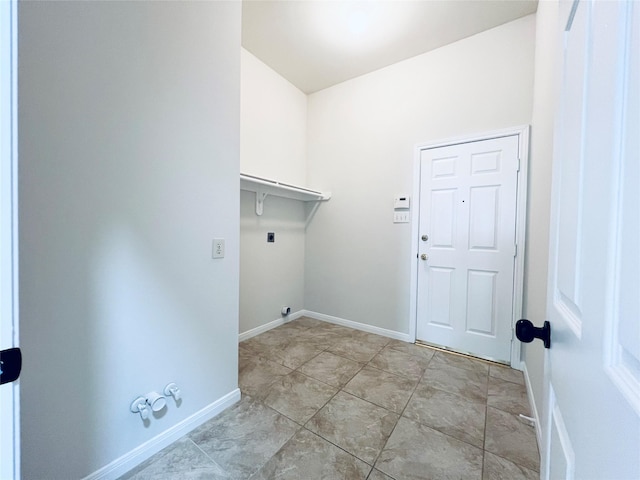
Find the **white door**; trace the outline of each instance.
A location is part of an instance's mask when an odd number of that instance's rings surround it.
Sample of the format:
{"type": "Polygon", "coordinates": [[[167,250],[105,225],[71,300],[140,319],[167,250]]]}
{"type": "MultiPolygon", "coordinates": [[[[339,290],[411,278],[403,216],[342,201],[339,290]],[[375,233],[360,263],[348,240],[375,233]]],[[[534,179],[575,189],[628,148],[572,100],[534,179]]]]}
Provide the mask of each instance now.
{"type": "MultiPolygon", "coordinates": [[[[0,1],[0,350],[17,347],[17,318],[15,300],[15,258],[15,241],[16,235],[14,218],[17,211],[15,201],[15,139],[16,112],[15,93],[15,52],[16,1],[0,1]]],[[[7,480],[20,478],[19,444],[19,387],[17,382],[0,385],[0,479],[7,480]]]]}
{"type": "Polygon", "coordinates": [[[561,4],[560,23],[564,30],[559,44],[564,45],[563,76],[555,134],[548,304],[548,316],[551,326],[551,348],[547,351],[545,370],[546,403],[543,421],[542,477],[550,479],[602,479],[623,480],[640,478],[640,196],[640,121],[640,46],[640,2],[586,2],[561,4]]]}
{"type": "Polygon", "coordinates": [[[519,159],[519,135],[508,136],[421,150],[420,156],[420,197],[417,284],[417,340],[462,352],[510,363],[513,316],[514,269],[516,224],[517,178],[519,159]]]}

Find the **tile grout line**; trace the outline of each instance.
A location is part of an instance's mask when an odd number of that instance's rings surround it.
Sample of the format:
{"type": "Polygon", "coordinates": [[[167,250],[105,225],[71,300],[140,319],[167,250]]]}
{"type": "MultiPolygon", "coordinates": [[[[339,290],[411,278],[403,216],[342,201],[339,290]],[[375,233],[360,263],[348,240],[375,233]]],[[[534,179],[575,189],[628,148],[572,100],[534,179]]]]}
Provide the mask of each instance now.
{"type": "MultiPolygon", "coordinates": [[[[409,379],[407,378],[375,367],[369,364],[378,354],[388,346],[388,342],[378,350],[368,362],[362,364],[360,368],[343,386],[338,388],[338,390],[321,408],[317,410],[315,414],[306,421],[303,428],[352,456],[371,466],[367,479],[372,474],[376,462],[397,425],[398,421],[403,416],[387,408],[353,394],[345,391],[344,388],[353,378],[367,366],[376,370],[402,378],[409,379]],[[306,425],[332,400],[341,392],[350,395],[393,414],[399,416],[396,420],[393,428],[385,440],[384,444],[374,459],[372,463],[368,462],[319,434],[310,430],[306,425]]],[[[327,350],[332,347],[328,347],[324,351],[348,360],[356,361],[352,359],[327,350]]],[[[413,388],[408,400],[403,409],[404,411],[420,380],[418,380],[413,388]]]]}
{"type": "Polygon", "coordinates": [[[489,368],[487,374],[485,402],[485,415],[484,430],[482,452],[482,460],[481,475],[484,476],[485,464],[486,451],[485,446],[486,448],[487,425],[488,419],[489,397],[489,381],[491,369],[489,368]]]}
{"type": "Polygon", "coordinates": [[[216,466],[222,471],[226,474],[228,473],[226,469],[224,468],[217,462],[198,445],[192,438],[187,435],[184,436],[198,449],[198,450],[204,454],[207,459],[208,459],[216,466]]]}
{"type": "MultiPolygon", "coordinates": [[[[376,469],[375,465],[396,429],[401,418],[411,421],[456,440],[477,448],[475,445],[447,434],[427,425],[403,416],[408,406],[414,398],[417,390],[423,380],[428,381],[424,378],[430,366],[437,366],[434,359],[440,350],[432,347],[425,347],[436,351],[429,359],[420,377],[413,387],[407,401],[399,414],[388,408],[344,390],[346,386],[366,367],[399,378],[412,380],[400,374],[388,371],[371,364],[372,361],[386,349],[390,349],[407,355],[416,359],[420,358],[420,355],[414,355],[391,344],[392,340],[387,339],[386,343],[376,350],[372,357],[367,362],[359,362],[338,353],[330,352],[332,347],[331,342],[324,342],[320,339],[317,345],[312,340],[308,344],[309,348],[320,350],[318,353],[295,368],[293,368],[262,354],[262,349],[270,351],[277,346],[255,342],[261,349],[252,350],[239,344],[239,348],[244,348],[251,357],[263,359],[290,370],[286,375],[278,376],[265,388],[269,389],[279,378],[290,374],[295,371],[310,379],[336,389],[335,393],[308,419],[304,423],[300,423],[266,404],[261,398],[242,392],[242,396],[259,404],[266,409],[289,420],[295,428],[293,432],[276,452],[255,468],[249,477],[252,478],[287,445],[294,436],[305,430],[355,459],[359,460],[369,467],[369,472],[365,478],[369,478],[376,469]],[[310,430],[306,425],[341,392],[345,393],[384,410],[397,416],[394,426],[386,437],[383,445],[373,461],[369,463],[319,434],[310,430]],[[355,373],[341,386],[336,387],[303,372],[299,369],[325,352],[356,363],[360,366],[355,373]],[[318,348],[319,344],[328,346],[318,348]]],[[[535,470],[503,456],[486,450],[488,415],[490,407],[495,410],[514,417],[518,415],[489,404],[489,399],[488,395],[492,378],[499,382],[506,382],[513,385],[522,385],[518,382],[491,375],[491,363],[478,358],[483,363],[489,363],[490,367],[487,372],[486,377],[485,400],[484,404],[485,410],[484,433],[482,451],[482,465],[481,476],[484,472],[485,466],[485,457],[488,452],[497,457],[529,471],[536,472],[535,470]]],[[[306,335],[300,338],[311,339],[321,334],[313,335],[313,330],[318,327],[313,325],[297,328],[290,328],[282,338],[289,342],[294,342],[298,335],[306,335]],[[292,338],[287,338],[290,334],[292,338]]],[[[133,479],[156,462],[168,456],[169,452],[162,453],[162,451],[121,477],[133,479]]],[[[215,466],[223,472],[227,471],[219,464],[194,441],[189,434],[185,434],[182,438],[188,441],[188,445],[194,446],[215,466]]],[[[430,387],[458,397],[468,401],[468,398],[435,387],[430,387]]],[[[366,342],[368,337],[360,338],[354,335],[353,341],[366,342]]],[[[451,355],[456,353],[444,350],[442,355],[451,355]]],[[[460,369],[475,372],[475,370],[454,366],[460,369]]],[[[379,335],[367,332],[367,335],[373,335],[377,337],[386,338],[379,335]]],[[[347,327],[340,327],[357,332],[358,330],[347,327]]],[[[308,343],[303,342],[303,352],[308,343]]],[[[339,338],[347,338],[346,333],[339,338]]],[[[442,365],[455,366],[450,364],[444,363],[442,365]]],[[[508,368],[499,365],[497,368],[508,368]]],[[[171,445],[162,449],[167,450],[171,445]]]]}
{"type": "MultiPolygon", "coordinates": [[[[394,426],[390,433],[386,439],[384,444],[373,462],[373,466],[375,467],[375,465],[379,459],[381,454],[384,450],[395,430],[407,407],[411,401],[415,392],[427,369],[433,358],[433,354],[432,357],[428,361],[421,377],[416,383],[412,391],[410,396],[398,417],[394,426]]],[[[386,475],[387,473],[383,471],[386,475]]]]}
{"type": "MultiPolygon", "coordinates": [[[[408,400],[404,406],[401,413],[398,413],[384,406],[379,405],[372,401],[361,397],[353,393],[347,392],[343,388],[350,382],[348,382],[336,392],[332,398],[328,401],[305,423],[304,428],[306,428],[306,424],[323,408],[341,391],[345,393],[353,396],[371,404],[389,411],[390,413],[398,415],[398,419],[387,439],[388,440],[395,429],[399,421],[404,415],[404,413],[420,383],[424,377],[424,375],[431,362],[436,355],[436,353],[441,351],[446,354],[452,352],[445,351],[425,345],[418,345],[422,348],[427,348],[435,351],[433,355],[429,359],[427,364],[416,384],[413,388],[408,400]]],[[[394,349],[393,346],[389,347],[389,342],[386,343],[368,362],[364,363],[360,369],[351,379],[366,367],[367,367],[404,379],[414,381],[411,378],[392,372],[382,369],[371,364],[372,360],[383,350],[386,348],[390,348],[398,352],[405,354],[410,357],[424,358],[423,356],[411,354],[398,349],[394,349]]],[[[484,453],[484,434],[482,439],[483,447],[481,448],[465,440],[453,436],[432,427],[421,422],[417,421],[417,423],[455,440],[462,442],[479,449],[484,453]]],[[[328,347],[323,351],[355,362],[353,359],[328,351],[332,347],[328,347]]],[[[464,399],[466,401],[470,401],[466,398],[459,395],[432,387],[445,393],[464,399]]],[[[461,370],[470,371],[477,374],[474,370],[461,367],[455,367],[452,365],[444,364],[461,370]]],[[[377,460],[384,449],[384,445],[374,460],[374,465],[377,460]]],[[[488,389],[488,384],[489,370],[488,368],[486,373],[487,381],[487,391],[488,389]]],[[[488,392],[486,393],[484,404],[486,409],[488,392]]],[[[317,435],[333,444],[330,440],[326,439],[317,433],[317,435]]],[[[485,414],[485,434],[486,432],[486,412],[485,414]]],[[[305,375],[311,378],[320,381],[309,375],[305,375]]],[[[493,363],[491,362],[483,361],[483,363],[493,363]]],[[[414,421],[407,417],[403,417],[409,420],[414,421]]],[[[460,356],[467,357],[464,354],[460,356]]],[[[479,402],[470,402],[473,403],[481,403],[479,402]]],[[[475,359],[469,359],[474,361],[475,359]]]]}
{"type": "MultiPolygon", "coordinates": [[[[486,399],[483,403],[485,410],[485,425],[483,439],[482,438],[483,447],[479,447],[466,440],[453,436],[434,427],[417,420],[412,419],[408,417],[403,417],[406,419],[428,428],[453,439],[464,443],[473,447],[482,450],[484,454],[484,447],[486,432],[486,427],[487,415],[486,410],[488,406],[486,399]]],[[[428,385],[430,388],[461,399],[469,403],[480,404],[480,402],[470,400],[463,396],[438,388],[434,386],[428,385]]],[[[404,413],[420,383],[425,377],[427,368],[422,377],[418,383],[404,409],[401,416],[404,416],[404,413]]],[[[459,368],[462,370],[467,370],[465,369],[459,368]]],[[[430,358],[429,365],[431,362],[430,358]]]]}
{"type": "Polygon", "coordinates": [[[332,445],[350,456],[362,462],[372,468],[367,475],[367,479],[374,467],[366,461],[362,459],[356,455],[348,451],[344,448],[329,440],[317,433],[303,426],[302,429],[303,429],[332,445]]]}
{"type": "MultiPolygon", "coordinates": [[[[395,377],[414,381],[413,379],[397,373],[388,371],[373,365],[371,363],[380,353],[386,349],[391,349],[417,359],[423,357],[420,355],[414,355],[392,345],[390,345],[391,340],[389,338],[384,345],[380,346],[369,360],[365,362],[361,362],[336,352],[331,352],[332,345],[330,343],[315,355],[292,370],[300,373],[304,376],[308,378],[337,389],[337,390],[311,417],[302,424],[281,413],[265,404],[265,406],[276,412],[300,426],[293,435],[289,438],[285,444],[289,442],[294,435],[304,429],[355,458],[371,466],[368,476],[374,471],[375,465],[393,433],[396,429],[400,418],[408,418],[403,416],[407,408],[413,398],[418,387],[425,377],[426,372],[438,352],[443,352],[443,354],[456,355],[456,353],[427,346],[419,346],[428,348],[434,352],[423,370],[421,375],[412,389],[407,401],[399,414],[393,410],[361,397],[356,394],[344,391],[345,387],[366,367],[391,375],[395,377]],[[310,421],[329,403],[334,399],[339,392],[343,392],[354,397],[383,409],[398,416],[394,426],[390,433],[386,438],[385,443],[372,463],[367,462],[317,433],[310,430],[307,426],[310,421]],[[304,373],[300,369],[323,353],[325,352],[361,365],[350,377],[339,386],[332,385],[309,374],[304,373]]],[[[474,361],[480,361],[485,364],[489,365],[485,375],[485,397],[484,404],[485,410],[484,433],[482,441],[482,448],[478,449],[482,451],[482,468],[481,472],[484,472],[485,463],[484,459],[486,451],[486,441],[488,417],[488,400],[489,380],[493,377],[499,380],[513,384],[518,385],[519,382],[492,376],[490,367],[495,364],[481,359],[470,358],[464,355],[458,356],[474,361]]],[[[477,446],[466,441],[450,435],[428,426],[420,422],[416,422],[429,428],[454,439],[467,444],[476,448],[477,446]]],[[[468,371],[480,373],[473,369],[461,367],[457,365],[443,364],[446,365],[468,371]]],[[[310,333],[309,338],[314,338],[312,331],[315,327],[305,327],[303,331],[310,333]]],[[[440,390],[448,394],[454,395],[463,399],[469,401],[467,398],[445,390],[440,390]]],[[[513,460],[505,459],[523,468],[528,468],[512,461],[513,460]]],[[[287,368],[292,368],[282,363],[275,362],[287,368]]],[[[508,367],[496,364],[500,368],[508,368],[508,367]]],[[[505,458],[495,454],[493,454],[503,459],[505,458]]],[[[270,348],[269,344],[264,346],[270,348]]],[[[340,338],[345,338],[345,336],[340,336],[340,338]]]]}
{"type": "Polygon", "coordinates": [[[283,444],[281,447],[268,458],[256,469],[250,474],[249,479],[253,477],[274,457],[286,446],[289,442],[303,427],[299,423],[266,404],[263,401],[247,395],[250,398],[259,403],[266,408],[273,411],[275,414],[280,415],[286,418],[294,423],[299,426],[292,434],[283,444]]]}

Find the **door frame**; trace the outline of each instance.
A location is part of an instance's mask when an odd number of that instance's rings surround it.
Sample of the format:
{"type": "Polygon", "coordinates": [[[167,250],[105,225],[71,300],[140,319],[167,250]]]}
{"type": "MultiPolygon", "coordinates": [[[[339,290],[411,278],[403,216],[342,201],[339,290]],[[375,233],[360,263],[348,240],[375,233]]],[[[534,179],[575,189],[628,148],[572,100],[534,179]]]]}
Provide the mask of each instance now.
{"type": "Polygon", "coordinates": [[[520,357],[521,346],[519,341],[514,341],[515,322],[522,317],[524,286],[524,275],[526,244],[527,196],[529,147],[530,125],[523,125],[514,127],[417,144],[414,150],[413,183],[413,190],[414,206],[411,219],[412,227],[410,281],[409,332],[409,340],[415,343],[417,326],[418,265],[420,202],[420,166],[421,154],[423,150],[493,139],[510,136],[518,136],[519,166],[517,174],[516,236],[516,255],[514,263],[514,288],[512,293],[513,297],[511,354],[510,363],[513,368],[522,370],[522,363],[520,357]]]}
{"type": "MultiPolygon", "coordinates": [[[[0,177],[0,295],[2,299],[0,306],[0,317],[1,349],[18,347],[18,284],[17,169],[17,0],[0,1],[0,107],[0,177]]],[[[0,458],[0,478],[13,479],[20,479],[20,380],[0,386],[0,390],[0,458]]]]}

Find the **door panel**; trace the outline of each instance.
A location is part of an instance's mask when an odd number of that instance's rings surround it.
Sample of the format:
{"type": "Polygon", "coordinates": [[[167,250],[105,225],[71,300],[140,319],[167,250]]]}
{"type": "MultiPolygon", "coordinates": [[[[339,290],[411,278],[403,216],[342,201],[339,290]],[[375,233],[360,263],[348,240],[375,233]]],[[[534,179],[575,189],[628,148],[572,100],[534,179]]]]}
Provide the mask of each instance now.
{"type": "Polygon", "coordinates": [[[638,187],[640,183],[640,142],[637,135],[640,130],[640,48],[640,14],[638,5],[629,6],[628,35],[626,39],[627,55],[625,60],[626,68],[623,91],[624,104],[622,108],[623,121],[621,126],[623,134],[619,178],[619,196],[612,215],[616,220],[617,240],[615,245],[616,255],[615,262],[616,266],[614,300],[615,309],[606,327],[607,344],[605,352],[606,356],[607,372],[619,391],[626,397],[640,415],[640,291],[638,285],[638,277],[640,270],[640,255],[638,251],[640,243],[640,195],[638,187]]]}
{"type": "Polygon", "coordinates": [[[431,275],[432,281],[429,285],[429,303],[432,309],[431,312],[432,316],[431,323],[444,327],[452,328],[451,319],[452,318],[451,311],[454,290],[453,285],[454,273],[454,269],[446,268],[440,268],[436,267],[432,269],[431,275]]]}
{"type": "Polygon", "coordinates": [[[563,73],[556,126],[553,166],[552,211],[548,303],[548,317],[552,331],[551,347],[545,366],[546,406],[542,478],[621,479],[640,478],[640,332],[638,328],[640,280],[639,217],[640,208],[638,164],[639,144],[638,66],[640,59],[638,44],[640,5],[636,2],[585,2],[562,5],[566,13],[560,24],[564,27],[559,44],[563,46],[563,73]]]}
{"type": "Polygon", "coordinates": [[[431,191],[433,216],[432,222],[433,226],[433,233],[431,239],[432,245],[437,248],[455,248],[454,245],[456,219],[455,215],[456,211],[455,206],[457,203],[457,189],[446,189],[442,190],[435,190],[431,191]]]}
{"type": "Polygon", "coordinates": [[[473,187],[470,190],[470,217],[469,250],[491,250],[496,251],[498,247],[497,243],[498,237],[499,194],[500,186],[492,185],[491,186],[473,187]]]}
{"type": "Polygon", "coordinates": [[[427,260],[418,259],[417,340],[505,362],[510,360],[513,315],[514,267],[519,135],[510,135],[502,137],[422,150],[420,160],[420,191],[419,236],[428,235],[428,241],[419,241],[420,253],[428,256],[427,260]]]}
{"type": "Polygon", "coordinates": [[[466,317],[466,331],[485,335],[495,336],[496,332],[496,283],[498,272],[469,270],[467,282],[468,287],[466,317]]]}
{"type": "Polygon", "coordinates": [[[574,478],[575,462],[575,456],[563,417],[555,401],[555,396],[551,390],[550,405],[550,423],[551,427],[550,438],[550,449],[552,457],[550,464],[549,479],[569,479],[574,478]]]}

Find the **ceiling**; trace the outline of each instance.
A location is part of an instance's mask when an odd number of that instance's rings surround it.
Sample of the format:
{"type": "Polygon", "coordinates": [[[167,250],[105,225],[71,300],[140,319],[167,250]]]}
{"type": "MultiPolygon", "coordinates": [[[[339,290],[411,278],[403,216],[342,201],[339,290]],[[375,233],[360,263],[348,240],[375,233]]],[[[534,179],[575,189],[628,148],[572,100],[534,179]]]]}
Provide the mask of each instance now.
{"type": "Polygon", "coordinates": [[[242,8],[242,46],[305,93],[311,93],[473,35],[535,12],[537,8],[537,0],[271,0],[244,0],[242,8]]]}

